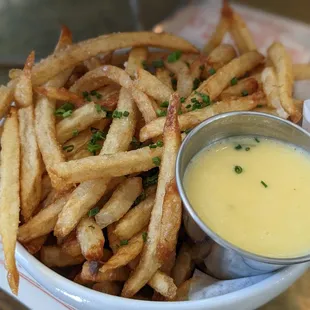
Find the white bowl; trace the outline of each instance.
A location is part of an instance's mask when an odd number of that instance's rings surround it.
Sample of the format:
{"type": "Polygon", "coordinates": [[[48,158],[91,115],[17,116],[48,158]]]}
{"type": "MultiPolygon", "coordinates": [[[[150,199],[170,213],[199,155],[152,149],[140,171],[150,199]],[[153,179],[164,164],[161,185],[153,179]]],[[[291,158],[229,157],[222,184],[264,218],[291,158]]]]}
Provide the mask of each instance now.
{"type": "Polygon", "coordinates": [[[294,265],[281,270],[272,276],[258,283],[244,289],[218,297],[195,301],[169,302],[159,302],[143,301],[123,298],[102,293],[86,288],[67,279],[59,275],[44,265],[38,260],[24,249],[22,245],[17,244],[16,254],[17,260],[24,269],[41,285],[57,298],[78,309],[97,310],[107,309],[112,310],[132,310],[137,309],[160,310],[164,307],[165,310],[248,310],[255,309],[269,301],[284,291],[297,279],[305,272],[310,265],[309,263],[294,265]]]}

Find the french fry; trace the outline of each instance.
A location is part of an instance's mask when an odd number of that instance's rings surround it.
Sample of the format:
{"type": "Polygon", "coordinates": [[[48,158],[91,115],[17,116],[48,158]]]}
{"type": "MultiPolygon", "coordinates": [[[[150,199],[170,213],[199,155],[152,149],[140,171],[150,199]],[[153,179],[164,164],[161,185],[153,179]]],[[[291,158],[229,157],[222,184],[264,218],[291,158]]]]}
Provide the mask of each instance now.
{"type": "Polygon", "coordinates": [[[155,194],[152,194],[139,204],[135,207],[130,210],[117,222],[114,232],[121,240],[125,239],[129,239],[132,237],[148,224],[150,219],[152,210],[154,203],[155,194]]]}
{"type": "Polygon", "coordinates": [[[46,235],[39,237],[34,239],[27,243],[24,243],[23,245],[27,250],[29,253],[33,255],[40,251],[40,250],[46,241],[48,236],[46,235]]]}
{"type": "Polygon", "coordinates": [[[160,102],[168,101],[170,96],[173,92],[173,90],[164,84],[158,79],[153,75],[147,71],[141,68],[139,68],[136,72],[136,78],[134,82],[134,86],[138,87],[137,88],[153,98],[160,102]]]}
{"type": "Polygon", "coordinates": [[[208,67],[211,67],[217,70],[228,63],[232,60],[237,56],[236,52],[233,46],[229,44],[221,44],[212,51],[209,55],[207,59],[207,63],[208,67]]]}
{"type": "Polygon", "coordinates": [[[183,51],[191,53],[198,53],[197,49],[187,41],[174,35],[166,33],[157,34],[152,32],[129,32],[125,33],[116,33],[108,35],[104,35],[78,43],[69,47],[65,51],[60,51],[44,59],[39,63],[35,65],[32,71],[32,80],[34,85],[40,85],[46,82],[61,72],[76,65],[81,62],[94,56],[100,53],[104,53],[127,47],[144,46],[152,46],[183,51]]]}
{"type": "Polygon", "coordinates": [[[19,128],[16,108],[12,107],[8,115],[4,124],[4,130],[1,139],[1,182],[0,205],[0,234],[2,238],[5,262],[5,266],[8,272],[7,277],[12,292],[17,296],[19,283],[19,276],[15,261],[15,251],[17,235],[19,220],[20,200],[19,194],[20,190],[19,173],[20,175],[20,161],[19,128]]]}
{"type": "Polygon", "coordinates": [[[162,148],[159,147],[151,149],[147,146],[139,149],[126,152],[84,158],[76,160],[72,160],[63,164],[59,164],[52,169],[53,173],[60,177],[64,182],[69,184],[106,177],[113,177],[126,175],[149,170],[157,166],[153,163],[153,158],[157,157],[161,157],[162,152],[162,148]]]}
{"type": "Polygon", "coordinates": [[[190,289],[193,283],[193,278],[191,278],[187,280],[180,285],[177,290],[176,296],[174,300],[177,301],[186,301],[188,300],[188,296],[190,291],[190,289]]]}
{"type": "Polygon", "coordinates": [[[127,244],[120,246],[120,247],[116,253],[116,254],[111,257],[99,270],[101,273],[105,273],[108,270],[118,268],[126,265],[137,257],[141,252],[143,248],[144,242],[144,237],[147,230],[147,228],[146,227],[144,232],[140,232],[130,239],[127,244]]]}
{"type": "MultiPolygon", "coordinates": [[[[203,121],[213,116],[221,113],[233,111],[237,111],[250,110],[255,108],[260,102],[264,96],[262,92],[257,92],[252,95],[245,97],[224,101],[219,102],[198,110],[192,111],[182,115],[179,115],[178,117],[180,128],[183,131],[194,127],[203,121]]],[[[140,131],[140,141],[143,142],[147,140],[158,136],[162,134],[164,129],[164,126],[166,119],[165,117],[161,117],[145,125],[140,131]]]]}
{"type": "Polygon", "coordinates": [[[211,251],[212,243],[210,242],[206,242],[205,240],[199,243],[195,243],[191,248],[191,254],[190,254],[193,261],[198,262],[202,262],[208,255],[211,251]]]}
{"type": "Polygon", "coordinates": [[[171,80],[170,73],[167,69],[163,68],[157,68],[156,70],[156,74],[155,74],[158,80],[159,80],[168,87],[172,90],[172,85],[171,80]]]}
{"type": "Polygon", "coordinates": [[[304,80],[309,80],[310,78],[310,64],[308,63],[304,64],[293,64],[293,71],[294,79],[295,81],[304,80]]]}
{"type": "Polygon", "coordinates": [[[32,51],[26,60],[23,72],[22,73],[19,77],[19,78],[15,87],[14,94],[15,100],[17,104],[17,106],[23,108],[32,105],[32,99],[33,95],[31,77],[31,70],[33,66],[35,58],[35,56],[34,51],[32,51]]]}
{"type": "Polygon", "coordinates": [[[117,296],[120,294],[122,287],[120,283],[119,282],[107,281],[102,281],[104,282],[96,283],[92,286],[92,289],[97,291],[111,295],[115,295],[117,296]]]}
{"type": "Polygon", "coordinates": [[[262,62],[264,58],[261,54],[256,51],[252,51],[242,55],[239,57],[234,59],[224,66],[218,70],[217,70],[215,74],[201,84],[196,91],[193,92],[187,99],[185,104],[191,104],[193,98],[200,99],[199,93],[201,93],[209,96],[210,100],[213,100],[217,98],[225,88],[229,86],[233,78],[238,78],[242,76],[247,72],[254,68],[262,62]]]}
{"type": "Polygon", "coordinates": [[[83,106],[75,110],[70,117],[64,119],[58,122],[56,126],[56,133],[57,139],[61,144],[73,137],[73,130],[81,131],[87,128],[95,122],[106,117],[106,112],[104,111],[93,103],[88,104],[83,106]]]}
{"type": "MultiPolygon", "coordinates": [[[[70,198],[59,215],[57,223],[55,227],[54,234],[58,237],[62,238],[69,234],[74,229],[81,219],[99,200],[104,194],[111,179],[104,179],[92,180],[81,183],[73,192],[70,198]]],[[[99,156],[106,154],[111,154],[127,150],[132,140],[136,123],[136,108],[130,95],[124,88],[122,88],[117,108],[121,111],[128,111],[129,113],[128,117],[118,119],[118,118],[113,119],[103,147],[100,152],[99,156]]]]}
{"type": "Polygon", "coordinates": [[[54,246],[43,246],[40,251],[40,259],[42,263],[48,267],[64,267],[69,266],[78,265],[84,262],[85,258],[81,255],[79,256],[73,257],[63,252],[60,247],[54,246]]]}
{"type": "Polygon", "coordinates": [[[147,61],[146,60],[148,55],[148,49],[145,47],[134,47],[136,48],[132,48],[129,54],[129,55],[126,67],[126,71],[133,79],[135,76],[136,72],[139,68],[143,68],[143,63],[147,61]]]}
{"type": "Polygon", "coordinates": [[[116,235],[114,231],[117,223],[115,222],[113,223],[107,227],[107,233],[108,237],[109,245],[112,250],[113,254],[114,254],[118,251],[120,244],[120,240],[117,235],[116,235]]]}
{"type": "Polygon", "coordinates": [[[12,102],[14,98],[14,87],[12,86],[7,86],[1,85],[0,88],[0,118],[3,118],[8,111],[12,102]]]}
{"type": "Polygon", "coordinates": [[[90,58],[85,60],[84,63],[84,64],[88,70],[89,71],[90,71],[102,65],[100,61],[97,57],[92,57],[90,58]]]}
{"type": "Polygon", "coordinates": [[[99,104],[105,108],[110,111],[114,110],[117,105],[119,97],[120,86],[117,84],[110,84],[106,86],[96,90],[97,95],[96,96],[92,96],[92,99],[94,102],[99,104]]]}
{"type": "Polygon", "coordinates": [[[293,89],[293,74],[292,61],[290,56],[283,45],[278,42],[274,42],[268,49],[268,55],[275,69],[276,74],[277,78],[277,84],[279,88],[279,95],[281,100],[281,104],[285,111],[289,114],[291,119],[295,122],[299,121],[301,117],[300,111],[297,109],[293,103],[292,95],[293,89]]]}
{"type": "MultiPolygon", "coordinates": [[[[87,157],[91,156],[92,154],[86,149],[82,149],[78,151],[77,152],[72,154],[69,152],[67,156],[68,161],[81,159],[87,157]]],[[[100,142],[97,144],[101,144],[100,142]]]]}
{"type": "MultiPolygon", "coordinates": [[[[281,104],[281,101],[277,82],[277,78],[274,71],[272,67],[266,67],[262,72],[261,77],[263,89],[266,96],[267,101],[269,108],[270,108],[274,109],[276,114],[281,117],[285,119],[287,119],[289,115],[288,114],[283,108],[281,104]]],[[[266,111],[260,111],[265,113],[268,111],[264,110],[266,111]]]]}
{"type": "Polygon", "coordinates": [[[96,261],[100,261],[103,255],[103,248],[105,241],[104,236],[100,228],[92,217],[84,217],[80,222],[77,227],[77,238],[81,247],[82,253],[84,257],[88,260],[96,261]]]}
{"type": "Polygon", "coordinates": [[[61,250],[68,255],[75,257],[82,255],[81,247],[79,241],[77,240],[76,233],[74,232],[72,232],[64,241],[61,245],[61,250]]]}
{"type": "Polygon", "coordinates": [[[162,216],[161,221],[161,228],[158,246],[157,247],[157,255],[158,259],[162,262],[162,265],[168,265],[172,268],[175,258],[176,246],[178,237],[178,233],[181,225],[182,212],[182,208],[181,199],[178,192],[175,179],[173,179],[166,185],[166,191],[163,204],[162,216]]]}
{"type": "Polygon", "coordinates": [[[148,283],[155,291],[159,293],[165,297],[169,299],[171,299],[175,298],[177,290],[177,288],[173,281],[174,280],[164,273],[160,271],[157,271],[148,283]]]}
{"type": "Polygon", "coordinates": [[[45,235],[49,233],[54,229],[58,216],[58,215],[67,201],[71,193],[67,193],[46,208],[43,209],[26,223],[19,227],[18,234],[18,240],[24,243],[45,235]]]}
{"type": "Polygon", "coordinates": [[[189,96],[192,91],[193,87],[193,79],[189,68],[184,61],[180,60],[179,60],[175,62],[171,62],[165,61],[164,63],[166,68],[177,76],[177,91],[180,96],[185,98],[189,96]]]}
{"type": "Polygon", "coordinates": [[[163,204],[167,184],[175,177],[175,162],[178,150],[181,142],[180,135],[180,131],[177,117],[178,113],[180,99],[179,94],[175,93],[171,96],[168,110],[167,119],[165,124],[164,135],[163,134],[164,146],[161,163],[156,196],[148,230],[148,239],[143,251],[139,265],[134,271],[129,279],[125,284],[122,292],[122,296],[127,297],[133,296],[137,292],[146,284],[160,267],[160,263],[157,257],[157,247],[159,242],[163,204]]]}
{"type": "Polygon", "coordinates": [[[44,174],[41,181],[41,193],[40,202],[44,200],[48,195],[52,189],[51,181],[49,176],[47,175],[49,174],[44,174]]]}
{"type": "Polygon", "coordinates": [[[22,69],[12,68],[14,69],[10,69],[9,71],[9,75],[8,73],[10,79],[12,80],[17,79],[22,75],[23,71],[22,69]]]}
{"type": "Polygon", "coordinates": [[[183,282],[184,282],[188,279],[189,279],[193,271],[194,267],[194,265],[191,256],[191,251],[189,246],[184,242],[182,245],[177,257],[175,265],[172,271],[172,275],[174,282],[178,288],[183,282]]]}
{"type": "Polygon", "coordinates": [[[252,77],[248,77],[250,78],[243,79],[239,81],[236,85],[232,86],[229,87],[222,92],[219,97],[220,100],[224,100],[228,99],[232,97],[238,97],[250,95],[257,91],[258,89],[258,83],[256,79],[252,77]]]}
{"type": "Polygon", "coordinates": [[[142,179],[138,177],[129,178],[119,185],[112,195],[108,202],[103,206],[99,213],[95,215],[96,222],[99,226],[102,229],[106,227],[114,222],[118,221],[121,217],[125,215],[134,202],[137,197],[141,194],[142,190],[142,179]]]}

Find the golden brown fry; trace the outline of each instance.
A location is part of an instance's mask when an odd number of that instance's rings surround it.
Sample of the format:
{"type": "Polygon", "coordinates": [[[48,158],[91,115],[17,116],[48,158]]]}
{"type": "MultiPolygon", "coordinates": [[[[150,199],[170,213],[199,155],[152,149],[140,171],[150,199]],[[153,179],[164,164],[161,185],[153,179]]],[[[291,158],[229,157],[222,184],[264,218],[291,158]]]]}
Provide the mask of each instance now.
{"type": "Polygon", "coordinates": [[[220,100],[224,100],[228,99],[232,97],[238,97],[250,95],[257,91],[258,87],[258,83],[256,79],[252,77],[251,77],[244,79],[240,80],[237,84],[229,87],[223,91],[219,97],[220,100]]]}
{"type": "Polygon", "coordinates": [[[135,47],[134,49],[133,47],[129,53],[129,55],[126,67],[126,71],[133,79],[135,76],[136,72],[139,68],[143,68],[143,63],[145,63],[148,55],[148,51],[147,47],[135,47]]]}
{"type": "Polygon", "coordinates": [[[165,125],[163,138],[164,142],[164,146],[160,169],[155,201],[150,221],[148,232],[148,240],[143,250],[140,262],[128,281],[126,282],[122,292],[122,296],[128,297],[132,296],[142,288],[151,278],[160,267],[160,263],[157,257],[157,247],[159,242],[163,204],[167,184],[175,177],[175,162],[178,150],[181,142],[180,135],[180,131],[178,121],[178,112],[180,99],[179,94],[175,93],[171,96],[168,110],[167,119],[165,125]]]}
{"type": "Polygon", "coordinates": [[[81,247],[82,253],[84,257],[88,260],[95,261],[100,261],[103,255],[103,248],[105,241],[104,235],[103,235],[102,231],[93,218],[89,217],[84,217],[80,222],[77,227],[77,238],[81,247]]]}
{"type": "Polygon", "coordinates": [[[168,183],[166,187],[166,191],[163,204],[162,216],[161,221],[161,228],[158,246],[157,247],[157,258],[161,261],[163,265],[173,265],[175,257],[176,246],[178,237],[178,233],[181,225],[182,212],[182,208],[181,199],[178,192],[176,184],[175,178],[168,183]]]}
{"type": "Polygon", "coordinates": [[[90,71],[102,65],[100,61],[97,57],[92,57],[84,61],[84,64],[86,68],[87,68],[89,72],[90,71]]]}
{"type": "Polygon", "coordinates": [[[72,232],[64,241],[61,245],[61,251],[73,257],[76,257],[82,255],[81,247],[77,239],[76,234],[75,232],[72,232]]]}
{"type": "Polygon", "coordinates": [[[9,75],[8,73],[10,79],[12,80],[17,79],[22,75],[23,71],[22,69],[12,68],[14,69],[10,69],[9,71],[9,75]]]}
{"type": "Polygon", "coordinates": [[[136,72],[136,79],[134,82],[134,86],[148,95],[160,102],[168,101],[170,96],[173,92],[173,90],[164,84],[157,78],[153,75],[147,71],[141,68],[139,68],[136,72]]]}
{"type": "Polygon", "coordinates": [[[137,257],[141,252],[143,248],[144,242],[144,238],[145,240],[146,236],[147,226],[144,231],[137,234],[127,242],[129,244],[121,245],[116,254],[111,257],[99,270],[102,273],[104,273],[108,270],[117,268],[126,265],[137,257]]]}
{"type": "Polygon", "coordinates": [[[310,79],[310,64],[308,63],[304,63],[306,64],[293,64],[293,71],[294,79],[295,81],[302,80],[306,80],[310,79]]]}
{"type": "Polygon", "coordinates": [[[46,235],[34,239],[27,243],[23,243],[23,245],[27,250],[29,253],[33,255],[40,251],[40,250],[46,241],[48,236],[46,235]]]}
{"type": "Polygon", "coordinates": [[[66,101],[74,103],[77,107],[83,106],[85,102],[84,102],[83,98],[72,92],[71,92],[64,88],[58,88],[50,86],[43,86],[39,87],[36,87],[35,90],[37,93],[45,96],[53,100],[66,101]]]}
{"type": "MultiPolygon", "coordinates": [[[[110,178],[104,179],[92,180],[81,183],[73,192],[70,198],[59,215],[57,223],[54,232],[57,237],[64,237],[70,233],[75,227],[83,216],[98,202],[105,192],[110,181],[110,178]]],[[[108,133],[104,144],[99,155],[110,154],[127,150],[132,140],[136,123],[136,108],[130,95],[123,87],[121,90],[117,109],[121,111],[128,111],[129,113],[128,117],[119,118],[113,120],[108,133]]]]}
{"type": "Polygon", "coordinates": [[[33,94],[32,89],[31,74],[31,70],[33,66],[35,56],[34,51],[32,51],[26,60],[24,69],[17,82],[14,92],[15,101],[16,101],[18,107],[27,107],[31,105],[32,105],[32,100],[33,94]]]}
{"type": "Polygon", "coordinates": [[[65,204],[70,196],[70,193],[67,193],[46,208],[43,209],[26,223],[19,227],[18,236],[18,240],[22,242],[28,242],[38,237],[43,236],[51,232],[54,228],[59,214],[65,204]]]}
{"type": "Polygon", "coordinates": [[[300,111],[297,109],[293,103],[292,95],[293,89],[293,74],[292,61],[290,56],[283,45],[278,42],[274,42],[268,49],[268,55],[275,69],[278,85],[281,102],[283,109],[289,114],[291,119],[295,122],[299,121],[301,117],[300,111]]]}
{"type": "MultiPolygon", "coordinates": [[[[261,79],[264,92],[266,96],[267,101],[269,108],[275,109],[275,113],[279,116],[285,119],[287,119],[289,115],[288,114],[283,108],[281,104],[281,102],[278,85],[277,82],[277,78],[274,71],[272,67],[267,67],[262,71],[261,75],[261,79]]],[[[260,111],[263,112],[268,112],[266,111],[260,111]]]]}
{"type": "Polygon", "coordinates": [[[153,157],[161,157],[162,152],[162,148],[159,147],[151,149],[147,146],[139,149],[126,152],[122,152],[114,154],[90,157],[70,161],[65,163],[59,164],[52,169],[53,173],[62,179],[66,183],[79,183],[83,181],[91,180],[106,177],[113,177],[126,175],[149,170],[157,166],[153,161],[153,157]]]}
{"type": "Polygon", "coordinates": [[[15,260],[15,251],[17,235],[19,220],[20,200],[19,194],[20,190],[19,176],[20,172],[20,156],[19,133],[19,128],[16,109],[12,107],[8,116],[4,124],[4,130],[1,139],[1,182],[0,205],[0,234],[2,238],[5,262],[5,266],[8,272],[7,278],[11,289],[14,294],[17,295],[19,283],[19,276],[15,260]]]}
{"type": "Polygon", "coordinates": [[[184,61],[180,60],[179,60],[175,62],[171,62],[165,61],[164,63],[166,68],[177,76],[177,91],[180,96],[185,98],[189,96],[192,91],[193,87],[193,77],[192,77],[190,69],[184,61]]]}
{"type": "Polygon", "coordinates": [[[212,51],[209,55],[207,59],[207,64],[208,66],[213,68],[216,70],[227,64],[237,56],[236,52],[233,46],[229,44],[221,44],[212,51]]]}
{"type": "Polygon", "coordinates": [[[52,188],[50,177],[49,178],[48,174],[44,174],[41,181],[41,193],[40,202],[44,200],[48,195],[51,192],[52,188]]]}
{"type": "Polygon", "coordinates": [[[155,74],[158,80],[159,80],[168,87],[172,90],[172,85],[171,80],[170,73],[167,69],[163,68],[157,68],[156,70],[156,74],[155,74]]]}
{"type": "Polygon", "coordinates": [[[107,227],[107,233],[108,237],[109,245],[113,252],[113,254],[115,254],[119,248],[120,243],[120,239],[118,237],[115,233],[114,231],[117,223],[115,222],[113,223],[107,227]]]}
{"type": "Polygon", "coordinates": [[[7,113],[12,102],[14,98],[14,87],[12,86],[5,86],[1,85],[0,88],[0,118],[4,117],[6,113],[7,113]]]}
{"type": "Polygon", "coordinates": [[[44,59],[39,63],[35,65],[32,71],[32,79],[34,85],[40,85],[46,82],[61,72],[76,65],[81,62],[94,56],[100,53],[104,53],[123,48],[139,46],[152,46],[184,51],[184,52],[197,53],[197,50],[194,46],[184,39],[168,33],[157,34],[152,32],[129,32],[125,33],[117,33],[99,36],[99,37],[83,41],[69,47],[66,50],[58,52],[44,59]]]}
{"type": "Polygon", "coordinates": [[[44,246],[41,248],[40,255],[40,259],[42,263],[48,267],[64,267],[69,266],[78,265],[84,262],[85,258],[81,255],[79,256],[73,257],[63,252],[60,247],[54,246],[44,246]]]}
{"type": "Polygon", "coordinates": [[[74,111],[71,116],[62,120],[57,123],[56,128],[56,132],[57,140],[61,143],[63,143],[71,138],[72,138],[74,130],[80,131],[84,130],[97,121],[106,117],[106,112],[99,108],[92,102],[79,108],[74,111]]]}
{"type": "Polygon", "coordinates": [[[42,161],[40,151],[37,142],[35,130],[34,109],[32,101],[29,106],[22,108],[18,110],[19,129],[21,158],[20,167],[20,185],[21,209],[21,213],[25,221],[28,221],[39,204],[41,197],[41,185],[42,165],[42,161]]]}
{"type": "Polygon", "coordinates": [[[117,282],[107,281],[102,281],[104,282],[97,283],[92,286],[92,289],[97,291],[111,295],[115,295],[117,296],[120,294],[122,287],[121,283],[117,282]]]}
{"type": "MultiPolygon", "coordinates": [[[[199,110],[192,111],[182,115],[178,116],[180,127],[182,131],[193,128],[194,127],[203,121],[213,116],[221,113],[233,111],[237,111],[250,110],[256,107],[256,105],[260,103],[264,96],[263,92],[257,92],[252,95],[245,97],[224,101],[218,102],[206,107],[199,110]]],[[[147,140],[158,136],[162,134],[164,129],[164,126],[166,119],[165,117],[161,117],[145,125],[140,132],[140,141],[143,142],[147,140]]]]}
{"type": "Polygon", "coordinates": [[[188,279],[189,279],[192,273],[194,268],[194,264],[191,257],[191,250],[189,246],[184,242],[182,245],[177,257],[175,265],[172,271],[172,275],[174,282],[178,288],[183,282],[184,282],[188,279]]]}
{"type": "Polygon", "coordinates": [[[125,215],[132,205],[137,197],[141,194],[142,190],[142,179],[138,177],[129,178],[119,185],[112,195],[108,202],[104,205],[100,211],[95,217],[97,223],[101,229],[102,229],[115,222],[125,215]]]}
{"type": "Polygon", "coordinates": [[[130,210],[126,215],[117,222],[116,227],[114,233],[121,239],[129,239],[138,232],[149,223],[154,202],[155,194],[152,194],[139,204],[135,207],[130,210]]]}
{"type": "Polygon", "coordinates": [[[174,280],[164,273],[160,271],[157,271],[151,279],[149,280],[148,285],[149,285],[157,292],[169,299],[171,299],[175,298],[177,290],[177,288],[173,281],[174,280]]]}
{"type": "Polygon", "coordinates": [[[180,285],[177,290],[176,296],[174,300],[177,301],[186,301],[188,300],[188,296],[190,291],[190,289],[193,283],[193,278],[191,278],[187,280],[180,285]]]}
{"type": "Polygon", "coordinates": [[[110,84],[106,86],[96,90],[97,96],[92,96],[92,99],[94,102],[99,104],[105,108],[110,111],[114,110],[118,102],[119,96],[120,86],[117,84],[110,84]]]}
{"type": "Polygon", "coordinates": [[[225,88],[229,86],[233,78],[238,78],[242,76],[247,72],[254,68],[262,62],[264,58],[261,54],[256,51],[251,51],[236,58],[231,61],[223,67],[217,70],[215,74],[201,84],[196,91],[195,91],[188,97],[186,101],[186,105],[191,103],[191,99],[195,98],[199,101],[201,98],[199,94],[200,93],[208,95],[211,100],[213,100],[217,98],[225,88]]]}

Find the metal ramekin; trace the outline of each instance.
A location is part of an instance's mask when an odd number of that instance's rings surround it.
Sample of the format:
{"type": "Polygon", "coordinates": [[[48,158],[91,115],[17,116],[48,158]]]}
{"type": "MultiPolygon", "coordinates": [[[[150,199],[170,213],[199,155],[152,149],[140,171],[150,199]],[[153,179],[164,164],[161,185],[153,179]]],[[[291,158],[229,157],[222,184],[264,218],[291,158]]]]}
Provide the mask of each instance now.
{"type": "Polygon", "coordinates": [[[310,134],[300,127],[290,122],[274,116],[255,112],[231,112],[215,116],[205,121],[192,130],[183,142],[179,151],[176,163],[176,179],[179,192],[184,205],[184,216],[186,220],[185,226],[192,225],[199,226],[200,233],[201,237],[209,237],[215,241],[222,248],[221,251],[232,251],[241,256],[249,263],[249,262],[256,266],[261,264],[263,268],[273,265],[275,266],[271,270],[278,269],[286,265],[310,261],[310,244],[309,247],[309,254],[301,257],[285,258],[273,258],[257,255],[244,250],[223,239],[208,227],[200,218],[191,205],[185,193],[183,185],[183,177],[187,166],[192,158],[201,150],[205,147],[221,139],[241,135],[254,135],[263,136],[294,144],[310,152],[310,134]]]}

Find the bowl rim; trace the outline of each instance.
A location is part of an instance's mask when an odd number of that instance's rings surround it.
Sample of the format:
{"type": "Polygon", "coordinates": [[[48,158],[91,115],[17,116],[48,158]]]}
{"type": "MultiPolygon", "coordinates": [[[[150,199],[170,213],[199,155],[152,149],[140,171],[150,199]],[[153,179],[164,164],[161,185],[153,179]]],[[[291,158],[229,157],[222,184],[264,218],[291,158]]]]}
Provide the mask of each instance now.
{"type": "Polygon", "coordinates": [[[239,247],[224,239],[204,223],[198,214],[191,205],[185,192],[181,176],[180,175],[180,171],[182,156],[191,139],[202,129],[212,123],[222,119],[238,116],[244,116],[259,117],[279,122],[289,126],[295,129],[299,132],[305,135],[310,139],[310,133],[301,127],[289,121],[276,116],[260,112],[246,111],[234,111],[219,114],[211,117],[201,123],[191,130],[182,143],[177,156],[176,163],[176,181],[178,190],[182,201],[187,211],[193,220],[203,231],[208,236],[221,246],[227,249],[236,251],[239,255],[257,261],[269,264],[273,264],[281,266],[290,265],[298,263],[304,263],[310,261],[310,253],[305,255],[289,258],[277,258],[264,256],[247,251],[239,247]]]}

